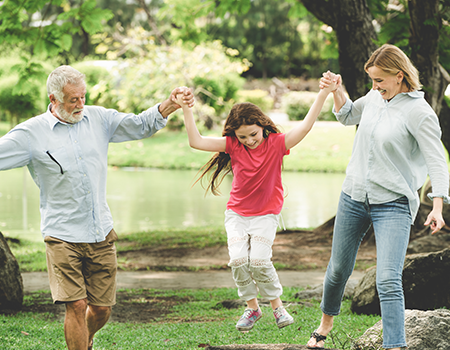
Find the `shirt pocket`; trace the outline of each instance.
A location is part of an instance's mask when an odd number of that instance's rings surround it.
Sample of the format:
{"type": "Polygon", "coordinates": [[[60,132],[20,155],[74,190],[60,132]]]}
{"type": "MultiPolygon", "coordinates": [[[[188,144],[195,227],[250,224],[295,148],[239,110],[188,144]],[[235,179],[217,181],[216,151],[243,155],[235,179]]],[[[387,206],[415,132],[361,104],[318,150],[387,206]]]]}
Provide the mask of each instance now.
{"type": "Polygon", "coordinates": [[[53,174],[58,174],[63,175],[71,170],[71,163],[69,155],[64,147],[60,147],[60,148],[44,150],[40,156],[41,170],[46,173],[53,174]]]}

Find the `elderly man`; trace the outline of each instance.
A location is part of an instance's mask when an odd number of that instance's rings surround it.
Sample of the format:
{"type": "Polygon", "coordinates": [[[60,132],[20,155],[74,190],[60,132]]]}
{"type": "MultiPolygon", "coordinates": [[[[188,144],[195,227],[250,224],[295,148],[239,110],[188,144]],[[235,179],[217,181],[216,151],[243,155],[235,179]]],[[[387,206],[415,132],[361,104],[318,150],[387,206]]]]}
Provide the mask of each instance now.
{"type": "Polygon", "coordinates": [[[85,106],[86,85],[84,75],[70,66],[60,66],[49,75],[47,83],[48,95],[51,103],[45,113],[30,119],[16,127],[0,139],[0,170],[27,166],[40,191],[41,230],[46,245],[48,272],[52,296],[55,303],[64,303],[66,307],[64,329],[67,346],[71,350],[81,350],[92,349],[94,334],[102,328],[110,317],[111,306],[115,304],[116,280],[116,256],[115,243],[117,236],[113,229],[113,222],[106,198],[107,155],[109,143],[133,140],[149,137],[166,125],[168,115],[181,107],[174,102],[178,93],[183,93],[183,104],[194,105],[194,97],[188,89],[175,88],[168,99],[138,115],[122,113],[114,110],[96,106],[85,106]]]}

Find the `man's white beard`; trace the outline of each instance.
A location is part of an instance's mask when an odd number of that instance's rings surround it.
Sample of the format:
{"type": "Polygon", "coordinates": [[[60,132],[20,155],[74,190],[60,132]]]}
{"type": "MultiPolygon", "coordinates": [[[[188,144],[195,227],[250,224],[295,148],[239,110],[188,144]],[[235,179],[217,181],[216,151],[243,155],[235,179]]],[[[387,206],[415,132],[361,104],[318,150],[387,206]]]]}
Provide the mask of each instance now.
{"type": "Polygon", "coordinates": [[[83,113],[78,114],[80,115],[75,115],[73,114],[79,111],[83,111],[83,109],[74,110],[71,114],[66,111],[63,104],[59,104],[56,108],[55,112],[59,117],[62,120],[68,123],[73,124],[77,123],[82,120],[83,116],[83,113]]]}

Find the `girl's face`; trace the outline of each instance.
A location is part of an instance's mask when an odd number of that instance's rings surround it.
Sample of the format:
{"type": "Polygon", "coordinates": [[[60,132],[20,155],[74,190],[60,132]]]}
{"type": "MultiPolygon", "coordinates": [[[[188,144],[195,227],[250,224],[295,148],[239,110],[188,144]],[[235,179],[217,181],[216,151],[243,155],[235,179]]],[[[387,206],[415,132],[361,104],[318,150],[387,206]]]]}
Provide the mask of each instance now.
{"type": "Polygon", "coordinates": [[[403,75],[402,71],[395,75],[389,74],[379,68],[375,66],[373,66],[366,69],[373,83],[372,89],[379,91],[383,99],[390,100],[399,93],[402,92],[403,84],[402,85],[403,75]]]}
{"type": "Polygon", "coordinates": [[[235,129],[235,134],[238,140],[244,145],[251,149],[255,149],[264,141],[263,132],[263,128],[255,124],[253,125],[241,125],[236,131],[235,129]]]}

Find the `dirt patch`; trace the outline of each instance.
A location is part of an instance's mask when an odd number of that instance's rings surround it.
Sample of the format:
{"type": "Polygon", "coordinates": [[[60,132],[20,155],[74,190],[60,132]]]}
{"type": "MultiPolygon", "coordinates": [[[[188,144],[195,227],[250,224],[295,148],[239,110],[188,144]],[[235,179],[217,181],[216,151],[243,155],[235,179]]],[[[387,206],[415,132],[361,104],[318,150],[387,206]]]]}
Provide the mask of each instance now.
{"type": "MultiPolygon", "coordinates": [[[[185,271],[195,269],[213,270],[226,269],[229,261],[227,246],[216,246],[199,249],[189,249],[185,248],[167,249],[149,248],[118,253],[119,265],[127,269],[146,270],[172,270],[185,271]]],[[[274,243],[272,260],[278,269],[326,269],[331,253],[331,245],[332,241],[331,234],[325,229],[317,230],[312,231],[300,230],[288,230],[279,232],[274,243]]],[[[362,245],[357,257],[357,269],[364,269],[375,264],[376,254],[375,245],[368,243],[362,245]]]]}
{"type": "MultiPolygon", "coordinates": [[[[116,304],[113,309],[110,322],[139,323],[157,322],[163,321],[165,316],[172,312],[173,307],[179,304],[187,302],[189,298],[182,298],[175,296],[169,297],[160,295],[159,297],[158,292],[141,290],[137,292],[122,291],[118,291],[116,297],[116,304]]],[[[21,313],[37,313],[46,314],[49,320],[63,322],[65,314],[65,306],[62,304],[53,304],[50,292],[36,292],[32,293],[26,293],[24,302],[21,313]]],[[[1,313],[11,315],[19,313],[19,311],[6,310],[1,313]]]]}

